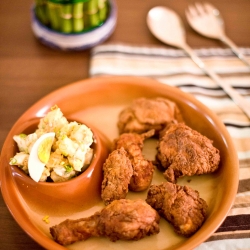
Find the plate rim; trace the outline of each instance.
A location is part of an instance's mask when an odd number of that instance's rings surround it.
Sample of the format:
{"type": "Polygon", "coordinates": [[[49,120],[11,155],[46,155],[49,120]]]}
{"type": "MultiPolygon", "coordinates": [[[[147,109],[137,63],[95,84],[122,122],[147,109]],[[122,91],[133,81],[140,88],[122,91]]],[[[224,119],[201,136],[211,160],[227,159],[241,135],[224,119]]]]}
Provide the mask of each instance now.
{"type": "MultiPolygon", "coordinates": [[[[94,84],[93,88],[97,88],[103,81],[107,84],[120,84],[118,83],[137,85],[154,84],[158,87],[169,89],[187,98],[192,103],[199,106],[206,111],[214,122],[223,128],[223,131],[228,138],[227,143],[233,151],[236,166],[235,169],[235,175],[233,185],[229,191],[234,198],[236,196],[238,185],[238,176],[239,174],[237,153],[230,136],[225,126],[215,113],[190,94],[186,93],[175,87],[170,86],[153,79],[145,77],[129,76],[100,76],[92,78],[88,78],[67,84],[47,94],[27,109],[17,120],[9,132],[3,144],[2,153],[5,151],[7,139],[11,136],[12,131],[28,112],[32,112],[35,114],[40,113],[36,110],[46,112],[51,106],[47,104],[53,100],[53,104],[57,100],[61,100],[66,94],[69,88],[77,90],[79,86],[89,83],[94,84]],[[91,82],[94,78],[95,83],[91,82]],[[63,96],[59,94],[64,93],[63,96]],[[47,110],[43,107],[46,106],[47,110]]],[[[6,189],[7,183],[3,176],[10,178],[11,174],[7,167],[1,167],[2,163],[3,154],[0,155],[0,182],[3,199],[8,209],[12,216],[22,229],[35,241],[42,246],[49,249],[53,244],[53,249],[63,250],[68,249],[58,244],[51,239],[48,244],[48,237],[36,228],[33,223],[29,223],[23,224],[22,213],[28,215],[19,199],[18,202],[22,208],[22,212],[15,209],[15,203],[12,197],[8,193],[6,189]],[[32,229],[36,229],[31,234],[32,229]]],[[[212,235],[225,219],[235,199],[232,199],[227,202],[228,203],[224,210],[219,211],[221,219],[219,225],[210,224],[209,228],[212,228],[210,234],[195,243],[192,242],[192,237],[191,237],[185,241],[185,245],[175,248],[181,250],[197,247],[199,245],[212,235]]],[[[13,190],[16,189],[15,184],[11,184],[13,190]]],[[[18,197],[17,189],[16,193],[14,194],[18,197]]],[[[199,230],[198,232],[195,234],[199,234],[199,230]]]]}

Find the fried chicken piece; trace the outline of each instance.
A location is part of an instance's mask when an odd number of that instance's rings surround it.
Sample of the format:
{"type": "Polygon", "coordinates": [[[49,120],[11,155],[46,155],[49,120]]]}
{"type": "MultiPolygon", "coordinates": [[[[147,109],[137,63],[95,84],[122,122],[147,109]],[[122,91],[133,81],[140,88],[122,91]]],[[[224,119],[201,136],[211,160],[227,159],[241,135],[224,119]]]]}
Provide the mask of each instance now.
{"type": "Polygon", "coordinates": [[[203,199],[199,197],[198,191],[194,190],[187,186],[182,186],[168,182],[158,185],[152,185],[149,189],[147,197],[146,202],[159,212],[160,215],[173,225],[175,232],[181,235],[188,237],[194,234],[202,225],[205,219],[207,211],[207,204],[203,199]]]}
{"type": "Polygon", "coordinates": [[[133,170],[132,165],[128,157],[126,152],[123,147],[113,151],[106,160],[103,166],[103,170],[104,178],[102,182],[102,189],[101,196],[106,206],[114,200],[125,198],[128,192],[128,187],[131,178],[133,174],[133,170]]]}
{"type": "Polygon", "coordinates": [[[220,158],[219,150],[212,145],[212,141],[198,132],[185,125],[186,124],[179,123],[175,124],[170,124],[160,135],[159,146],[158,144],[156,159],[165,170],[166,168],[164,175],[167,180],[175,184],[177,178],[183,176],[188,176],[204,174],[211,173],[218,169],[220,158]]]}
{"type": "Polygon", "coordinates": [[[148,138],[154,136],[154,129],[142,134],[130,133],[125,133],[119,136],[114,142],[115,149],[124,148],[127,153],[132,165],[133,169],[133,174],[130,181],[129,188],[132,191],[142,191],[147,189],[151,183],[153,177],[154,167],[153,163],[149,160],[145,159],[142,153],[143,145],[143,141],[148,138]]]}
{"type": "Polygon", "coordinates": [[[112,241],[123,240],[138,240],[151,235],[159,233],[159,223],[160,217],[156,210],[155,210],[144,201],[142,200],[131,200],[122,199],[114,201],[100,211],[89,217],[76,220],[66,220],[50,228],[50,232],[56,242],[62,245],[68,245],[78,241],[85,240],[92,236],[96,237],[103,236],[108,238],[112,241]]]}
{"type": "Polygon", "coordinates": [[[121,111],[120,115],[119,113],[118,127],[120,134],[133,132],[134,133],[142,133],[150,130],[155,128],[156,134],[161,130],[169,123],[174,120],[183,121],[181,114],[177,105],[173,102],[165,98],[158,97],[153,99],[145,98],[139,98],[134,100],[130,106],[121,111]]]}

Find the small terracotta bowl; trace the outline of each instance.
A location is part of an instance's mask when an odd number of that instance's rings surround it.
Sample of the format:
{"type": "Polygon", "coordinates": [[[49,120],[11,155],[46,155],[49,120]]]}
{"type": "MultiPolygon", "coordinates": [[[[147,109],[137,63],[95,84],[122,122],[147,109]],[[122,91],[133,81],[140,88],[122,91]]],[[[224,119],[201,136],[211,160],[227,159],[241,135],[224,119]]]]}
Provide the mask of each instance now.
{"type": "MultiPolygon", "coordinates": [[[[100,199],[100,187],[102,179],[102,166],[106,158],[108,157],[109,149],[108,141],[96,128],[90,127],[94,135],[94,141],[91,147],[94,149],[94,155],[92,161],[88,168],[78,176],[67,181],[58,183],[48,182],[35,182],[19,168],[16,166],[10,166],[10,167],[14,181],[17,186],[20,193],[24,199],[33,210],[49,213],[50,215],[55,214],[66,214],[68,210],[71,214],[73,211],[77,212],[92,206],[100,199]]],[[[20,122],[18,127],[15,127],[12,132],[17,135],[17,134],[24,133],[29,134],[34,132],[38,125],[40,118],[36,118],[23,122],[25,123],[20,122]]],[[[10,157],[15,155],[18,150],[16,144],[13,139],[12,146],[13,144],[12,150],[9,151],[10,157]]]]}

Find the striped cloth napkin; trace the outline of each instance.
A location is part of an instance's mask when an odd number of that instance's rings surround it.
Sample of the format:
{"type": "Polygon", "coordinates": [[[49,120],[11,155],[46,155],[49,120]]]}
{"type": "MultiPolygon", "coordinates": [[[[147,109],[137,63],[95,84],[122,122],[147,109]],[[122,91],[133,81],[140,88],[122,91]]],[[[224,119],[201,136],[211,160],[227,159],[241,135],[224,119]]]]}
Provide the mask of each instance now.
{"type": "MultiPolygon", "coordinates": [[[[93,48],[91,52],[90,73],[90,77],[102,75],[121,75],[144,76],[157,79],[160,82],[180,88],[182,91],[190,93],[216,113],[226,126],[233,140],[238,153],[240,168],[238,192],[233,206],[224,222],[218,229],[207,241],[200,245],[197,249],[250,249],[250,121],[245,115],[224,92],[221,88],[202,72],[182,50],[176,49],[168,49],[165,47],[157,47],[139,46],[124,44],[116,44],[107,43],[93,48]]],[[[250,69],[233,54],[230,49],[216,48],[202,48],[195,51],[204,61],[211,68],[220,75],[223,80],[234,87],[240,93],[250,102],[250,69]]],[[[242,53],[250,60],[250,48],[241,48],[242,53]]]]}

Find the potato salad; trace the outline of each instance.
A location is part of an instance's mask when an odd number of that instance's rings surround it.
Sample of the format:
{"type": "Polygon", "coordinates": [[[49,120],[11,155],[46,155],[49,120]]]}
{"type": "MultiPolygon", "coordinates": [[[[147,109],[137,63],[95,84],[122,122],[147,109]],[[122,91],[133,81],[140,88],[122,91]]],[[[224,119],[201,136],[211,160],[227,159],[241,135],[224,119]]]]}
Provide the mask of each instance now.
{"type": "Polygon", "coordinates": [[[90,147],[93,142],[93,133],[86,125],[75,122],[69,122],[64,116],[60,109],[55,105],[47,115],[40,120],[37,130],[33,133],[28,135],[24,134],[16,135],[13,138],[17,144],[19,151],[14,157],[10,159],[10,165],[16,165],[32,178],[37,181],[47,181],[60,182],[68,180],[78,175],[88,167],[93,157],[93,149],[90,147]],[[33,172],[38,172],[39,163],[42,167],[41,172],[37,177],[33,177],[33,172]]]}

